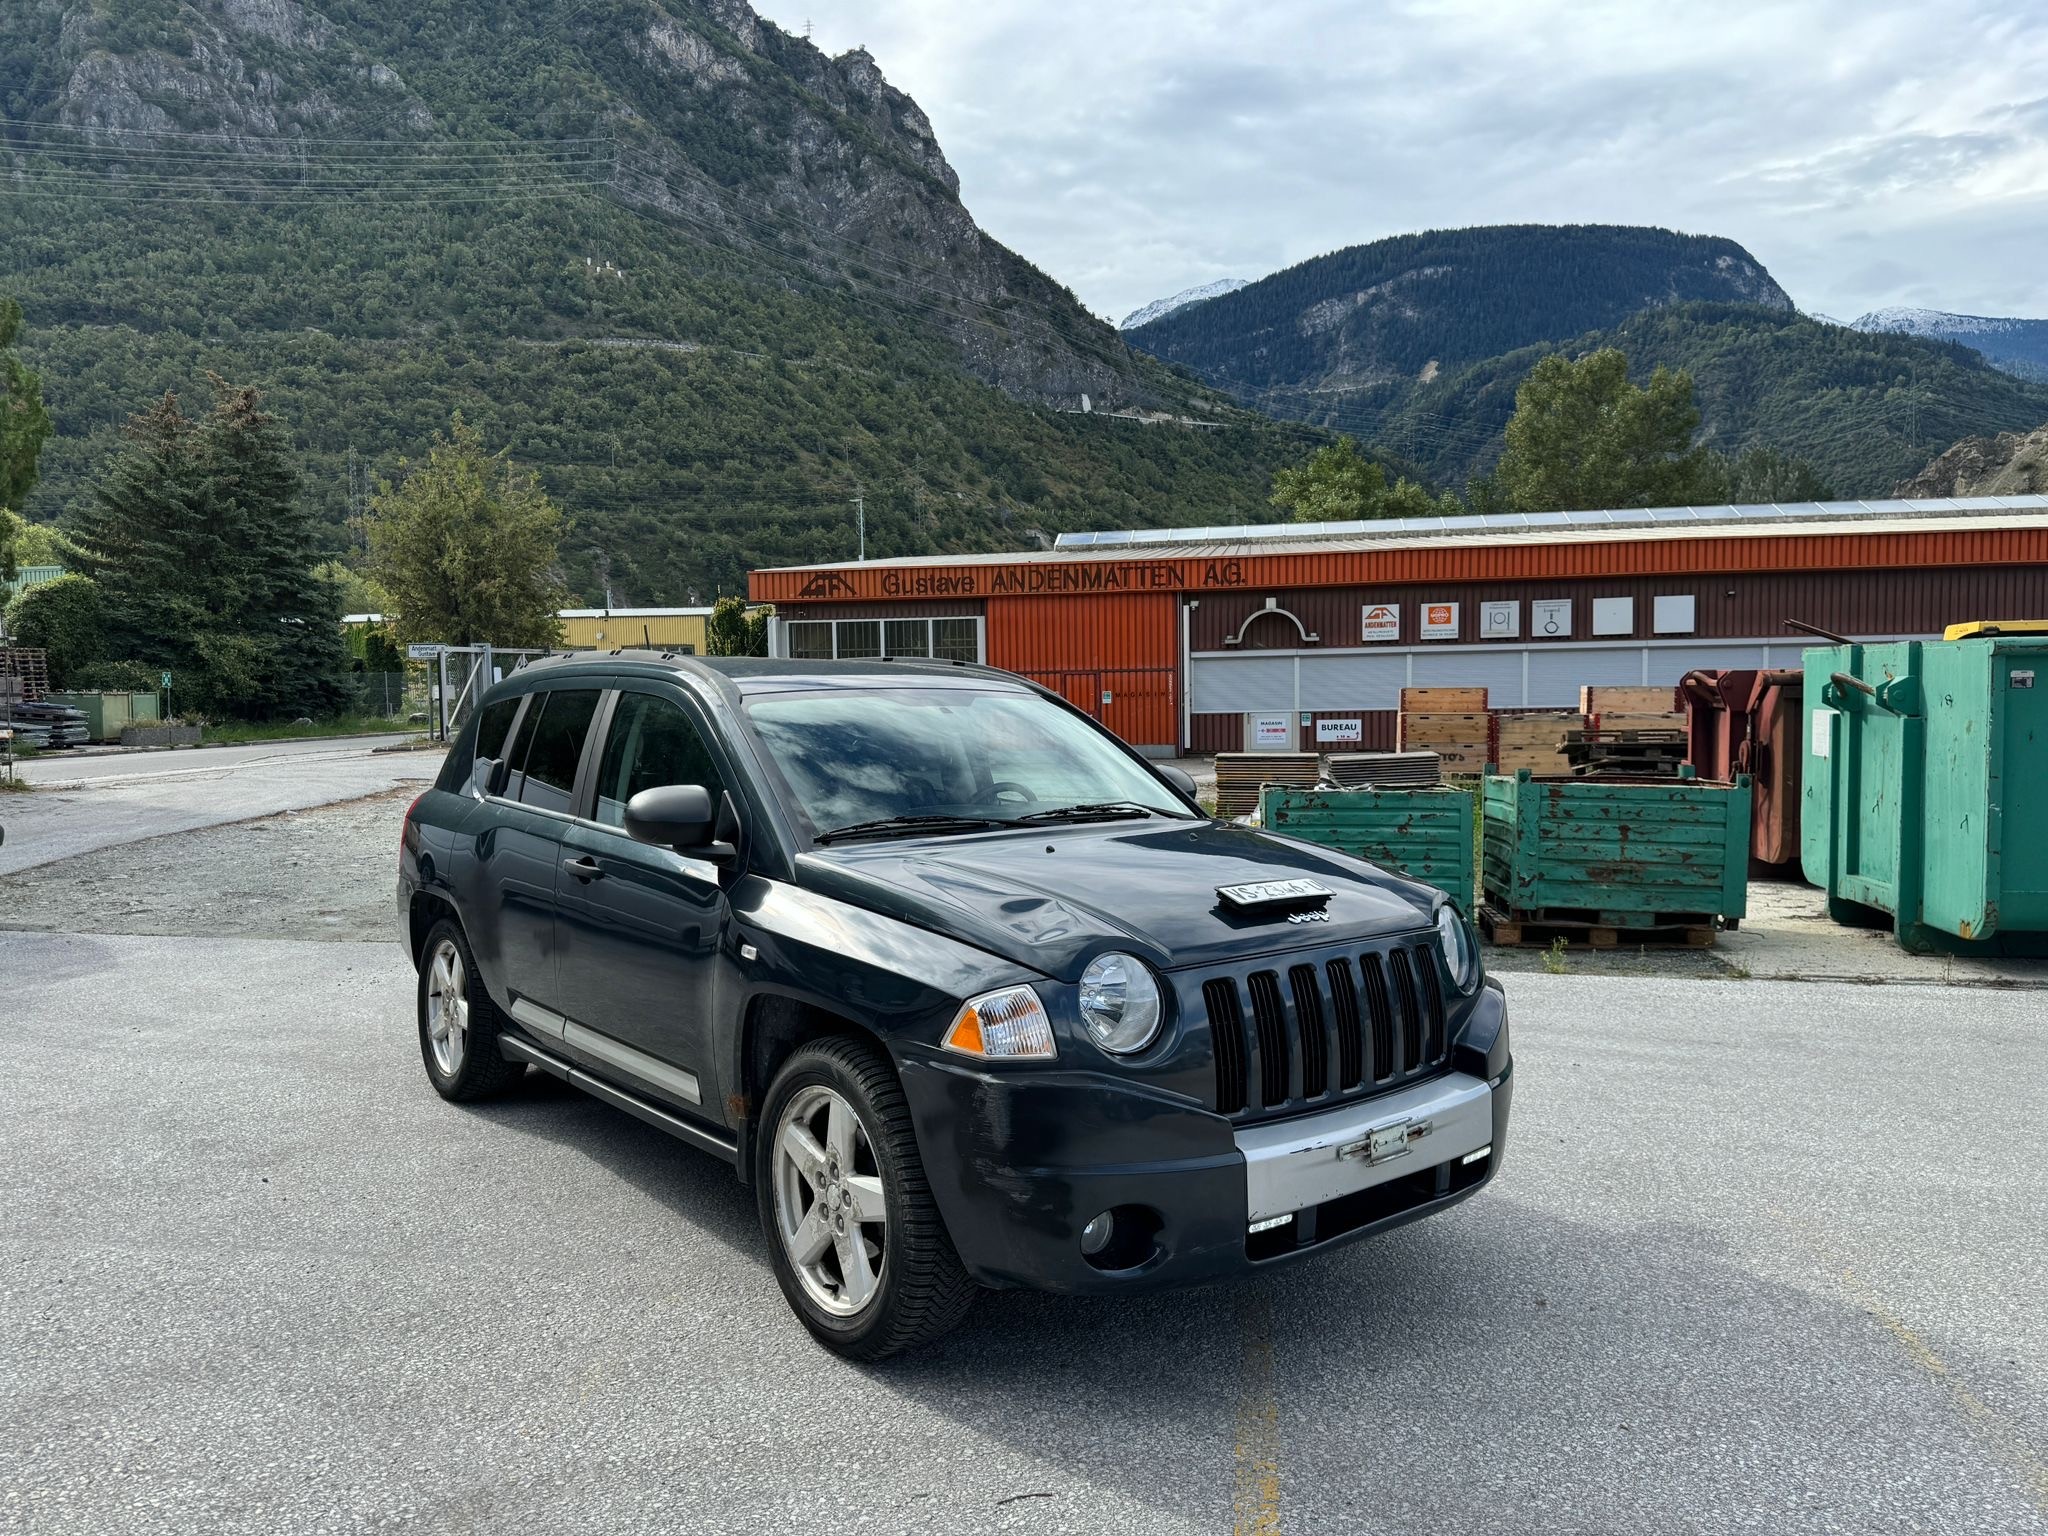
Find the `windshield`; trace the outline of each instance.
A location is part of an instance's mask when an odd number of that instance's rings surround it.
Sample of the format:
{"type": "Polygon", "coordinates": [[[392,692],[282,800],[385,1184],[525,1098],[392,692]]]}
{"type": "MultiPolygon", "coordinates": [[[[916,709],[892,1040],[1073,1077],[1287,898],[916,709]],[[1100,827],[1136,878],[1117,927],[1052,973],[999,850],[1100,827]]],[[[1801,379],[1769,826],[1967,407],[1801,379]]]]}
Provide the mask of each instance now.
{"type": "Polygon", "coordinates": [[[1010,691],[880,687],[872,689],[754,695],[743,701],[748,718],[814,835],[890,818],[924,816],[1000,821],[1071,807],[1123,802],[1171,817],[1191,814],[1173,792],[1090,724],[1036,695],[1010,691]]]}

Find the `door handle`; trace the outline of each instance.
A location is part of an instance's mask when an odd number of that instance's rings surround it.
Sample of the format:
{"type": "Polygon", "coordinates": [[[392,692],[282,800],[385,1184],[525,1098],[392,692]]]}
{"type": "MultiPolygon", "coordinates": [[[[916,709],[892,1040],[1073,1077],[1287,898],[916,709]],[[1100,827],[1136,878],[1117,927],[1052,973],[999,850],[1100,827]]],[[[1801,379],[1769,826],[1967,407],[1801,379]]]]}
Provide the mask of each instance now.
{"type": "Polygon", "coordinates": [[[581,880],[586,882],[603,877],[604,872],[600,865],[588,855],[564,859],[562,866],[564,870],[581,880]]]}

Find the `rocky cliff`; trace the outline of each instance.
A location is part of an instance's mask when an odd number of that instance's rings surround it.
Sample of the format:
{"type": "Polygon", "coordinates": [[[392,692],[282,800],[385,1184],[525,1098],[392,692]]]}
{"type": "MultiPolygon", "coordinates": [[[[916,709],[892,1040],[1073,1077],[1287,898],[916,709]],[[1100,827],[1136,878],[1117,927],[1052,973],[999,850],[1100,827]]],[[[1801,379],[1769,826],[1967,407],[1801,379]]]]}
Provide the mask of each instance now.
{"type": "Polygon", "coordinates": [[[1938,456],[1918,474],[1896,485],[1893,495],[1908,498],[2039,494],[2048,493],[2048,425],[2029,432],[2008,432],[1963,440],[1938,456]]]}

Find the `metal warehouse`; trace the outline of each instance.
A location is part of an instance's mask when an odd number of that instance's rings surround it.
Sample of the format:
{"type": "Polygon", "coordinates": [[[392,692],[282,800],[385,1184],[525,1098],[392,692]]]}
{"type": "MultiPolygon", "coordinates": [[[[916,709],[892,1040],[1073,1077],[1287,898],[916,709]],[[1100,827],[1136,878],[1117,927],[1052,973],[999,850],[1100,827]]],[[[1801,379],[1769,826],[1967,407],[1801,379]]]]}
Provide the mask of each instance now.
{"type": "Polygon", "coordinates": [[[1069,534],[1047,552],[906,558],[761,570],[751,575],[751,598],[776,605],[770,649],[791,658],[927,656],[991,663],[1045,683],[1151,753],[1390,744],[1403,686],[1485,686],[1494,707],[1575,708],[1582,684],[1673,684],[1692,667],[1787,667],[1811,639],[1786,630],[1788,618],[1859,639],[1937,638],[1950,622],[2048,616],[2048,495],[1728,507],[1649,509],[1069,534]]]}

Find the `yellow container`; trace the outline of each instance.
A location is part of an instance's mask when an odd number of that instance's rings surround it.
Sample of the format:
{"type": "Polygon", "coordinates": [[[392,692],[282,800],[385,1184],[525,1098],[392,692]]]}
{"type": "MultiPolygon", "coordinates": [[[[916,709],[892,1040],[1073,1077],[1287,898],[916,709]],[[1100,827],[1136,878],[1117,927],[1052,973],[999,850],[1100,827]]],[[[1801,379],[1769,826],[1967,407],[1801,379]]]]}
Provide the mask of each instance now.
{"type": "Polygon", "coordinates": [[[1977,621],[1948,625],[1942,638],[1947,642],[1980,636],[2048,634],[2048,619],[1977,621]]]}

